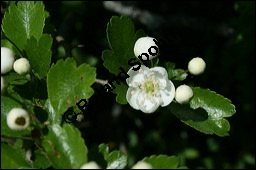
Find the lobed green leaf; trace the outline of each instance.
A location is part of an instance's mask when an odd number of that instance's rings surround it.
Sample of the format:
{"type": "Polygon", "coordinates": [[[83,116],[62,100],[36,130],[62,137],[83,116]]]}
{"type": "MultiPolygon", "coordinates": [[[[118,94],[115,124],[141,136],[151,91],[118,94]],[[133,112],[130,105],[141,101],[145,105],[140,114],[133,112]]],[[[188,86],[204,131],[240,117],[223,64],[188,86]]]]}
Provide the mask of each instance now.
{"type": "Polygon", "coordinates": [[[208,134],[215,134],[219,136],[229,136],[228,132],[230,128],[229,122],[223,117],[228,117],[232,116],[235,112],[235,106],[231,102],[231,101],[216,93],[207,89],[202,89],[198,87],[194,87],[196,88],[192,88],[194,94],[193,98],[190,102],[190,106],[188,105],[182,105],[174,103],[171,103],[169,106],[170,111],[176,116],[183,122],[201,132],[208,134]]]}
{"type": "Polygon", "coordinates": [[[167,68],[168,77],[169,79],[179,81],[185,80],[188,74],[184,71],[186,70],[180,69],[175,69],[175,63],[170,62],[166,62],[165,65],[166,70],[167,68]]]}
{"type": "Polygon", "coordinates": [[[50,167],[51,165],[51,164],[47,158],[46,157],[46,153],[44,151],[37,149],[39,150],[35,150],[34,154],[35,154],[33,163],[33,167],[35,168],[42,169],[46,169],[50,167]]]}
{"type": "Polygon", "coordinates": [[[179,158],[175,156],[159,155],[154,155],[145,158],[141,161],[146,162],[152,165],[153,169],[177,169],[179,164],[179,158]]]}
{"type": "MultiPolygon", "coordinates": [[[[122,67],[126,72],[132,67],[128,65],[128,61],[132,58],[136,58],[136,59],[137,60],[132,62],[138,62],[142,63],[135,57],[133,50],[135,42],[141,37],[146,36],[146,35],[143,30],[138,30],[136,33],[134,26],[132,22],[128,17],[122,16],[121,17],[113,16],[108,24],[106,32],[107,32],[107,37],[109,45],[111,49],[112,50],[104,50],[102,54],[102,58],[104,62],[103,65],[112,73],[116,75],[121,72],[119,68],[122,67]]],[[[120,85],[116,86],[120,86],[113,91],[116,95],[117,93],[116,101],[121,104],[127,104],[127,102],[126,98],[124,94],[125,94],[127,90],[127,86],[125,82],[120,85]]]]}
{"type": "Polygon", "coordinates": [[[33,69],[34,72],[39,74],[42,77],[44,77],[47,73],[50,67],[51,59],[51,48],[53,40],[51,36],[52,35],[44,34],[38,40],[33,36],[31,36],[31,38],[27,40],[27,44],[25,46],[25,50],[32,69],[33,69]]]}
{"type": "Polygon", "coordinates": [[[6,36],[7,37],[21,50],[23,50],[28,39],[32,36],[34,36],[38,41],[41,36],[43,32],[44,24],[46,16],[45,17],[46,14],[44,10],[44,5],[42,1],[35,2],[33,1],[19,1],[16,6],[15,4],[11,4],[4,16],[2,23],[2,29],[6,36]]]}
{"type": "MultiPolygon", "coordinates": [[[[107,165],[106,169],[123,169],[127,164],[127,156],[120,151],[115,150],[110,153],[109,152],[109,147],[105,144],[100,144],[98,148],[99,152],[100,153],[102,154],[104,158],[107,163],[107,165]]],[[[100,156],[96,156],[99,158],[100,158],[100,156]]]]}
{"type": "Polygon", "coordinates": [[[22,153],[20,149],[16,149],[10,145],[9,145],[5,143],[1,142],[1,169],[28,169],[32,168],[25,159],[25,155],[23,154],[22,153]]]}
{"type": "Polygon", "coordinates": [[[75,60],[71,58],[67,58],[66,60],[59,60],[56,64],[51,67],[48,73],[47,79],[48,95],[50,103],[56,114],[61,114],[65,112],[69,107],[73,106],[82,99],[87,99],[92,96],[93,90],[90,86],[94,83],[96,76],[96,69],[86,64],[82,64],[77,69],[75,60]]]}

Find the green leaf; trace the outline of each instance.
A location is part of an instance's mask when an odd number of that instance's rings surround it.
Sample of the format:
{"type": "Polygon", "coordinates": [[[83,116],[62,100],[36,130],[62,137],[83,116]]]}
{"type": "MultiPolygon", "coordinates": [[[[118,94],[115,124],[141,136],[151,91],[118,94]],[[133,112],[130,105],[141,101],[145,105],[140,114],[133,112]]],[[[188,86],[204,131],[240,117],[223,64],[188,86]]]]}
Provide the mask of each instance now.
{"type": "Polygon", "coordinates": [[[8,73],[3,76],[6,82],[11,85],[22,85],[28,82],[29,80],[30,79],[26,76],[21,75],[16,73],[17,72],[10,72],[8,73]]]}
{"type": "Polygon", "coordinates": [[[100,144],[98,148],[99,152],[103,154],[105,161],[108,157],[109,153],[109,149],[108,145],[104,144],[100,144]]]}
{"type": "Polygon", "coordinates": [[[116,99],[117,102],[121,104],[126,104],[128,103],[126,98],[126,94],[128,89],[128,86],[126,84],[122,83],[120,84],[122,85],[116,85],[116,87],[113,91],[113,93],[117,94],[116,99]]]}
{"type": "Polygon", "coordinates": [[[27,39],[28,39],[33,35],[38,41],[43,32],[44,25],[45,19],[45,15],[44,6],[42,1],[37,2],[29,1],[18,1],[17,6],[14,4],[10,5],[10,6],[4,16],[2,23],[2,27],[3,31],[8,38],[15,44],[17,45],[20,50],[23,50],[25,46],[27,39]]]}
{"type": "Polygon", "coordinates": [[[48,134],[46,135],[44,140],[42,141],[42,145],[44,148],[46,152],[47,156],[49,160],[52,164],[55,169],[78,169],[84,164],[87,162],[87,148],[79,130],[72,125],[68,124],[64,124],[62,128],[60,125],[54,124],[48,126],[49,130],[48,134]]]}
{"type": "Polygon", "coordinates": [[[213,91],[211,91],[208,89],[202,89],[198,87],[194,87],[193,90],[194,96],[190,103],[191,108],[195,109],[200,107],[205,109],[208,113],[210,119],[214,120],[218,120],[223,118],[224,117],[229,117],[236,113],[235,107],[231,102],[230,100],[220,95],[213,91]]]}
{"type": "Polygon", "coordinates": [[[45,76],[50,66],[51,60],[51,48],[53,40],[51,36],[52,35],[44,34],[43,34],[38,41],[32,36],[31,38],[27,40],[27,44],[25,46],[25,50],[32,69],[33,69],[33,71],[37,73],[41,76],[45,76]]]}
{"type": "Polygon", "coordinates": [[[183,105],[172,103],[169,107],[170,111],[185,123],[190,126],[204,133],[209,134],[216,134],[219,136],[227,136],[230,128],[229,122],[223,117],[228,117],[232,116],[235,112],[235,106],[231,102],[231,101],[216,93],[207,89],[202,89],[198,87],[194,87],[196,88],[192,88],[194,94],[193,98],[190,102],[190,107],[187,105],[183,105]]]}
{"type": "Polygon", "coordinates": [[[6,39],[1,39],[1,47],[6,47],[10,49],[14,52],[15,56],[18,56],[20,54],[18,50],[17,51],[17,47],[16,49],[15,47],[11,42],[6,39]]]}
{"type": "Polygon", "coordinates": [[[2,142],[1,143],[1,169],[27,169],[32,167],[27,163],[27,161],[25,159],[24,154],[22,154],[21,150],[13,148],[11,145],[6,144],[2,142]]]}
{"type": "Polygon", "coordinates": [[[114,151],[110,153],[107,159],[108,164],[107,169],[123,169],[127,164],[127,156],[125,155],[120,151],[114,151]]]}
{"type": "Polygon", "coordinates": [[[62,117],[61,115],[56,113],[56,112],[52,106],[49,99],[47,99],[44,106],[45,106],[46,109],[45,109],[48,113],[49,117],[48,115],[48,122],[49,120],[51,124],[59,124],[60,126],[62,118],[62,117]]]}
{"type": "Polygon", "coordinates": [[[77,69],[75,60],[71,58],[67,58],[65,61],[59,60],[56,65],[52,65],[48,73],[47,80],[48,94],[51,105],[57,114],[61,114],[65,112],[69,107],[73,106],[82,99],[87,99],[92,96],[93,90],[90,86],[94,83],[96,76],[96,69],[86,64],[82,64],[77,69]]]}
{"type": "Polygon", "coordinates": [[[103,154],[105,161],[106,159],[107,165],[106,169],[123,169],[127,164],[127,156],[122,153],[121,151],[116,151],[118,150],[113,151],[110,153],[109,154],[109,149],[107,145],[106,144],[103,144],[99,145],[99,152],[103,154]]]}
{"type": "MultiPolygon", "coordinates": [[[[135,29],[133,24],[131,20],[128,18],[124,16],[119,17],[115,16],[113,16],[108,24],[106,32],[107,32],[107,37],[109,45],[111,49],[112,50],[104,50],[102,54],[102,58],[104,62],[103,65],[112,73],[116,75],[120,73],[121,72],[119,68],[122,67],[125,71],[126,72],[132,67],[128,65],[128,61],[132,58],[136,58],[136,59],[137,60],[133,62],[138,62],[142,63],[141,61],[135,57],[133,50],[135,42],[141,37],[146,36],[146,35],[143,30],[138,30],[135,34],[135,29]]],[[[127,90],[127,86],[126,83],[121,85],[116,86],[120,86],[113,91],[117,95],[116,99],[118,103],[123,104],[127,104],[127,101],[124,94],[125,94],[127,90]]]]}
{"type": "Polygon", "coordinates": [[[46,157],[46,153],[44,151],[38,149],[38,151],[37,149],[34,153],[35,155],[35,158],[33,162],[33,167],[39,169],[46,169],[50,167],[51,165],[51,164],[47,158],[46,157]]]}
{"type": "Polygon", "coordinates": [[[185,70],[181,69],[175,69],[175,63],[170,62],[166,62],[165,65],[166,70],[167,68],[168,75],[168,79],[179,81],[181,81],[185,79],[186,79],[187,75],[188,75],[185,70]]]}
{"type": "Polygon", "coordinates": [[[22,105],[13,99],[9,98],[10,97],[2,96],[1,94],[1,135],[23,135],[28,134],[30,133],[29,128],[28,128],[24,130],[19,131],[10,129],[7,124],[7,119],[6,121],[7,115],[12,108],[22,108],[22,105]]]}
{"type": "Polygon", "coordinates": [[[156,156],[157,155],[153,155],[145,158],[141,161],[146,162],[152,165],[153,167],[153,169],[177,169],[179,164],[179,158],[175,156],[160,155],[156,156]]]}
{"type": "Polygon", "coordinates": [[[138,31],[135,35],[135,30],[132,21],[128,18],[124,16],[119,17],[115,16],[113,16],[108,24],[107,29],[107,37],[109,45],[111,49],[112,50],[107,50],[103,51],[102,56],[102,58],[104,62],[104,66],[112,73],[117,74],[120,72],[119,67],[120,67],[124,68],[127,72],[130,67],[128,64],[128,62],[130,59],[135,57],[133,50],[135,42],[139,37],[145,36],[144,32],[142,30],[138,31]]]}

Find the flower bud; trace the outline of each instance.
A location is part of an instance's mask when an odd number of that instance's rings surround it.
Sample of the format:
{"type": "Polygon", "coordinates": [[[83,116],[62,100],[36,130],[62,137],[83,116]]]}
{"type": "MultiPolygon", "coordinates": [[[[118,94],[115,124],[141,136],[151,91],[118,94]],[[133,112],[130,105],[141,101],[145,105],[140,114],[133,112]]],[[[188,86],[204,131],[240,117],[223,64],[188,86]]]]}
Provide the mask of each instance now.
{"type": "Polygon", "coordinates": [[[134,53],[137,58],[139,58],[140,55],[143,60],[150,60],[156,57],[159,52],[159,49],[156,43],[157,43],[157,40],[155,38],[149,37],[142,37],[137,40],[134,46],[134,53]]]}
{"type": "Polygon", "coordinates": [[[131,169],[153,169],[152,165],[148,163],[141,161],[137,162],[131,169]]]}
{"type": "Polygon", "coordinates": [[[10,129],[17,130],[23,130],[27,128],[29,126],[30,122],[30,118],[28,113],[25,109],[19,108],[14,108],[10,110],[10,111],[7,115],[7,124],[10,129]]]}
{"type": "Polygon", "coordinates": [[[93,161],[91,161],[83,165],[82,166],[80,169],[101,169],[99,165],[95,162],[93,161]]]}
{"type": "Polygon", "coordinates": [[[25,74],[29,73],[31,68],[29,62],[26,58],[21,58],[17,60],[14,62],[14,63],[13,67],[16,72],[21,75],[25,75],[25,74]]]}
{"type": "Polygon", "coordinates": [[[201,58],[199,57],[195,57],[197,58],[193,58],[188,64],[188,69],[191,74],[195,75],[199,75],[203,73],[205,69],[206,65],[205,61],[201,58]]]}
{"type": "Polygon", "coordinates": [[[32,150],[30,149],[28,149],[25,154],[25,157],[27,161],[31,164],[33,163],[32,158],[31,160],[32,154],[32,150]]]}
{"type": "Polygon", "coordinates": [[[193,91],[189,86],[185,85],[183,85],[179,86],[176,90],[175,97],[175,99],[178,103],[183,104],[187,103],[192,99],[193,95],[193,91]]]}
{"type": "Polygon", "coordinates": [[[15,61],[14,52],[13,54],[12,50],[6,47],[1,47],[1,74],[4,74],[8,72],[12,69],[14,61],[15,61]]]}

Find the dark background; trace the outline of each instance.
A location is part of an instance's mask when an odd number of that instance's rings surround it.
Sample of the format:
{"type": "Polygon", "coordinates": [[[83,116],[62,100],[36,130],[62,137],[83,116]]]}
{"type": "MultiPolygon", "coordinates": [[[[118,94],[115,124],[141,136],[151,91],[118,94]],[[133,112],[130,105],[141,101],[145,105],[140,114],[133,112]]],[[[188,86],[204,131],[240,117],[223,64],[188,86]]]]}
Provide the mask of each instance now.
{"type": "MultiPolygon", "coordinates": [[[[128,104],[123,106],[115,102],[115,94],[95,94],[93,100],[88,106],[84,120],[79,126],[89,150],[102,143],[107,143],[111,149],[118,149],[128,154],[128,168],[142,158],[155,154],[177,155],[181,158],[180,164],[192,168],[255,168],[255,2],[250,1],[240,2],[235,1],[223,2],[205,2],[201,1],[177,2],[158,1],[150,2],[129,1],[125,2],[90,2],[48,1],[44,3],[50,15],[45,32],[50,32],[54,37],[60,35],[66,40],[63,44],[55,42],[53,48],[53,61],[72,55],[80,65],[85,62],[97,68],[97,79],[111,79],[114,75],[110,74],[104,66],[101,57],[102,50],[109,49],[107,42],[106,35],[107,24],[113,15],[125,15],[131,18],[137,30],[142,28],[149,36],[154,37],[160,42],[160,65],[167,61],[175,62],[177,68],[186,69],[188,61],[197,56],[201,57],[205,60],[207,65],[205,73],[200,76],[189,76],[183,83],[210,89],[230,99],[236,107],[236,114],[228,119],[231,127],[230,136],[224,137],[213,135],[206,135],[186,125],[164,109],[160,109],[156,112],[148,115],[133,109],[128,104]],[[78,45],[85,45],[81,48],[71,48],[78,45]],[[110,5],[114,8],[105,8],[110,5]],[[114,11],[121,8],[120,12],[114,11]]],[[[94,84],[94,89],[101,89],[100,85],[94,84]]]]}

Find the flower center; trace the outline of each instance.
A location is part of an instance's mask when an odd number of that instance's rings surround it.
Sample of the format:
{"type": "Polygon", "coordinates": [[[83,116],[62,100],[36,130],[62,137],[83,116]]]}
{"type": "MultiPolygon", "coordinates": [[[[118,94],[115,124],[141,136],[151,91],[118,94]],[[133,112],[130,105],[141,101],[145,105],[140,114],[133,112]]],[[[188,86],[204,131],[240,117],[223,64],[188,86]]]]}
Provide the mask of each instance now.
{"type": "Polygon", "coordinates": [[[26,121],[24,117],[18,117],[15,121],[15,123],[21,126],[25,125],[26,121]]]}
{"type": "Polygon", "coordinates": [[[148,93],[153,93],[155,89],[154,90],[154,85],[152,81],[147,81],[146,83],[145,81],[144,88],[147,94],[148,93]]]}
{"type": "Polygon", "coordinates": [[[156,94],[158,90],[158,83],[156,81],[148,80],[143,84],[143,89],[145,92],[146,93],[152,95],[156,94]]]}

